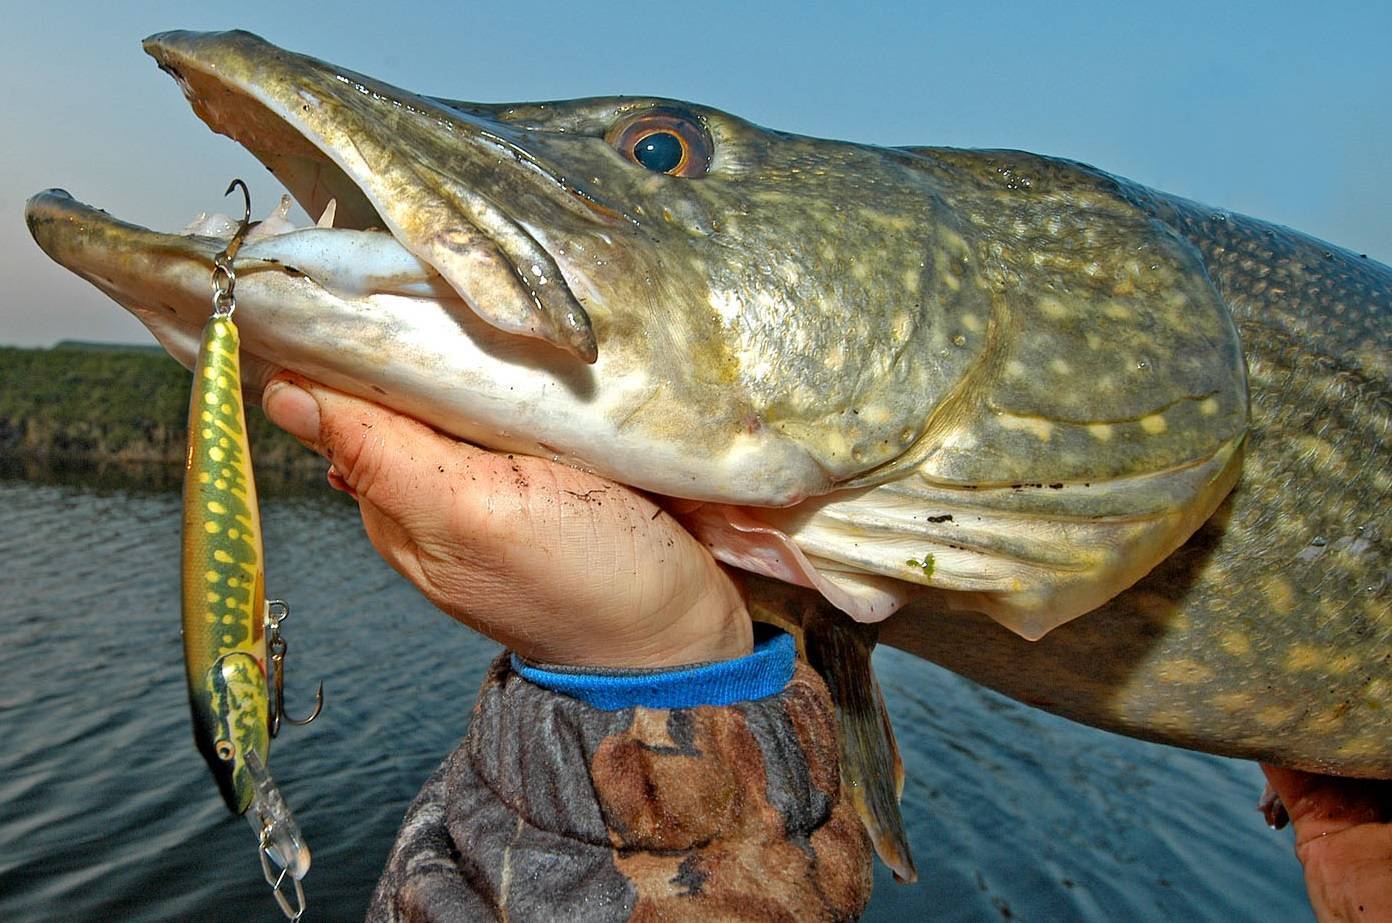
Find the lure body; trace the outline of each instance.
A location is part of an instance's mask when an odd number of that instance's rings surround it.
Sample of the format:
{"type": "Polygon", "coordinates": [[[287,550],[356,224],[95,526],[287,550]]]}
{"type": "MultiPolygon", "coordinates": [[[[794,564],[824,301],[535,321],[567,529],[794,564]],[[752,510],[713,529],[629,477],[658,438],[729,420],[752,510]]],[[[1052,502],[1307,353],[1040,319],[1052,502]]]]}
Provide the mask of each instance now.
{"type": "Polygon", "coordinates": [[[197,746],[207,762],[229,810],[242,816],[252,802],[256,786],[246,758],[254,750],[262,767],[268,762],[270,734],[262,536],[241,392],[238,330],[230,317],[214,316],[206,323],[194,375],[188,423],[189,438],[184,489],[182,556],[182,628],[187,682],[197,746]]]}

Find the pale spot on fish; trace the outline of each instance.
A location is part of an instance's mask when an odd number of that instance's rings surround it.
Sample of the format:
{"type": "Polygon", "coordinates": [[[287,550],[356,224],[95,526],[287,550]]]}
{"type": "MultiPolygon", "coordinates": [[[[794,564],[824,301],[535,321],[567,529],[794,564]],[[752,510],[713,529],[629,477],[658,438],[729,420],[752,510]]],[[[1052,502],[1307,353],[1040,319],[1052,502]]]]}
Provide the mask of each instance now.
{"type": "Polygon", "coordinates": [[[979,333],[982,329],[982,323],[979,317],[973,313],[964,313],[961,318],[962,325],[970,332],[975,333],[979,333]]]}
{"type": "MultiPolygon", "coordinates": [[[[232,563],[234,560],[230,554],[225,551],[219,549],[214,551],[213,555],[214,559],[220,563],[232,563]]],[[[217,531],[215,529],[211,531],[217,531]]]]}
{"type": "Polygon", "coordinates": [[[1251,649],[1250,638],[1245,634],[1235,631],[1225,631],[1220,638],[1220,644],[1224,650],[1231,655],[1240,657],[1248,654],[1251,649]]]}
{"type": "Polygon", "coordinates": [[[1051,296],[1044,296],[1039,299],[1037,303],[1042,313],[1046,316],[1052,319],[1060,319],[1066,316],[1068,312],[1064,305],[1058,298],[1051,296]]]}
{"type": "Polygon", "coordinates": [[[1171,663],[1168,669],[1168,680],[1173,683],[1186,685],[1203,683],[1213,679],[1213,671],[1208,667],[1196,661],[1188,659],[1180,659],[1171,663]]]}
{"type": "Polygon", "coordinates": [[[207,504],[207,509],[211,512],[220,515],[227,513],[226,507],[222,504],[216,501],[209,501],[207,504]]]}
{"type": "Polygon", "coordinates": [[[1109,302],[1104,308],[1104,313],[1107,317],[1118,320],[1123,320],[1130,319],[1133,314],[1132,310],[1127,306],[1117,302],[1109,302]]]}
{"type": "Polygon", "coordinates": [[[870,273],[870,268],[865,262],[857,261],[852,265],[851,270],[852,274],[857,281],[865,282],[869,279],[870,273]]]}
{"type": "Polygon", "coordinates": [[[208,603],[215,603],[219,601],[221,597],[217,592],[209,590],[205,595],[205,598],[208,603]]]}
{"type": "Polygon", "coordinates": [[[1102,339],[1100,335],[1092,332],[1085,333],[1085,338],[1088,348],[1092,350],[1099,350],[1102,344],[1102,339]]]}
{"type": "Polygon", "coordinates": [[[1163,414],[1152,414],[1141,418],[1139,422],[1142,429],[1146,434],[1155,435],[1163,434],[1167,429],[1167,424],[1163,414]]]}
{"type": "Polygon", "coordinates": [[[1219,404],[1215,397],[1209,397],[1202,401],[1198,406],[1199,412],[1204,416],[1213,416],[1219,411],[1219,404]]]}
{"type": "Polygon", "coordinates": [[[1294,610],[1296,603],[1296,593],[1290,582],[1282,576],[1270,576],[1263,582],[1262,587],[1268,605],[1278,614],[1284,615],[1289,614],[1294,610]]]}
{"type": "Polygon", "coordinates": [[[220,576],[218,572],[211,570],[205,572],[205,579],[210,583],[215,583],[220,580],[220,576]]]}
{"type": "Polygon", "coordinates": [[[221,448],[214,446],[209,449],[208,454],[211,459],[215,461],[221,461],[225,458],[225,453],[221,448]]]}
{"type": "Polygon", "coordinates": [[[1318,647],[1308,644],[1297,644],[1291,646],[1286,658],[1286,667],[1290,670],[1308,670],[1322,668],[1325,664],[1325,655],[1318,647]]]}
{"type": "Polygon", "coordinates": [[[1271,704],[1262,708],[1255,713],[1256,721],[1263,726],[1269,728],[1275,728],[1289,723],[1295,717],[1295,710],[1293,706],[1271,704]]]}
{"type": "Polygon", "coordinates": [[[1009,414],[1001,414],[998,418],[1000,425],[1006,429],[1029,432],[1041,441],[1049,442],[1053,433],[1053,425],[1050,421],[1036,417],[1028,417],[1009,414]]]}
{"type": "Polygon", "coordinates": [[[944,273],[941,277],[942,282],[946,285],[948,289],[954,292],[960,290],[961,283],[957,276],[951,273],[944,273]]]}
{"type": "Polygon", "coordinates": [[[1055,373],[1061,375],[1067,375],[1071,374],[1071,366],[1063,358],[1055,358],[1049,362],[1050,369],[1055,373]]]}
{"type": "Polygon", "coordinates": [[[1103,423],[1101,424],[1090,424],[1087,428],[1088,432],[1097,440],[1103,442],[1109,441],[1113,435],[1113,429],[1111,425],[1103,423]]]}
{"type": "Polygon", "coordinates": [[[1014,359],[1010,359],[1005,363],[1004,370],[1006,376],[1013,378],[1020,378],[1025,376],[1026,372],[1026,366],[1018,360],[1014,359]]]}
{"type": "Polygon", "coordinates": [[[909,269],[904,272],[903,277],[903,283],[906,290],[909,294],[917,294],[920,287],[920,272],[916,269],[909,269]]]}
{"type": "Polygon", "coordinates": [[[209,534],[217,534],[220,530],[220,526],[214,522],[208,522],[204,524],[205,531],[209,534]]]}

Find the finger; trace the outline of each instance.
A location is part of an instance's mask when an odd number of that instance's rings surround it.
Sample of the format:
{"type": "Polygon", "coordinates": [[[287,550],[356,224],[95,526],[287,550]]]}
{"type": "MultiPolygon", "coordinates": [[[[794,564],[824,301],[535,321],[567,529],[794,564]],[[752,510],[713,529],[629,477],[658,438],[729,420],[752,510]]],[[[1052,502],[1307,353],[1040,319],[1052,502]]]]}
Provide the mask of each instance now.
{"type": "Polygon", "coordinates": [[[357,497],[367,497],[388,516],[405,520],[417,519],[424,513],[438,508],[444,458],[454,467],[474,461],[488,465],[489,454],[476,448],[442,436],[420,422],[377,405],[297,376],[279,375],[268,384],[262,400],[268,418],[331,462],[330,484],[357,497]]]}

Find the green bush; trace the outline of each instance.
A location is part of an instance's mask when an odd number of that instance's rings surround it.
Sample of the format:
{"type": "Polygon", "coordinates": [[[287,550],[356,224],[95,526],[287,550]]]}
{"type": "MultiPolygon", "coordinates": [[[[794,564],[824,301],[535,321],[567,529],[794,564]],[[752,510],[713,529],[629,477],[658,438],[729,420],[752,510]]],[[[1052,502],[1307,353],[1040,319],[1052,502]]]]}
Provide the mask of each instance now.
{"type": "MultiPolygon", "coordinates": [[[[94,461],[179,461],[183,458],[191,375],[169,356],[149,350],[58,346],[53,349],[0,348],[0,454],[12,456],[57,456],[94,461]]],[[[248,427],[257,466],[318,470],[322,465],[296,441],[269,423],[257,409],[248,409],[248,427]]]]}

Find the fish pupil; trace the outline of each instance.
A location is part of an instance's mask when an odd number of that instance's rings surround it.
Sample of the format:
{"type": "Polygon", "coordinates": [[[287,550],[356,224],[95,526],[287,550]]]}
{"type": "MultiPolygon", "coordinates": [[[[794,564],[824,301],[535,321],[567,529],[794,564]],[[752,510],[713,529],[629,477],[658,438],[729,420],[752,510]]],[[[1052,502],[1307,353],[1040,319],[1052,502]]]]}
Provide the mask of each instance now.
{"type": "Polygon", "coordinates": [[[645,136],[635,144],[633,151],[634,159],[645,168],[658,172],[667,173],[679,166],[683,158],[683,145],[681,139],[672,132],[660,131],[645,136]]]}

